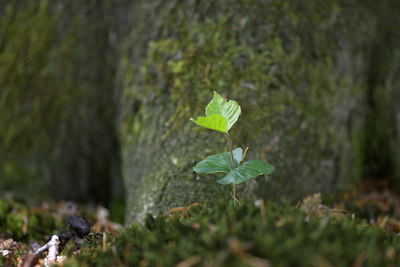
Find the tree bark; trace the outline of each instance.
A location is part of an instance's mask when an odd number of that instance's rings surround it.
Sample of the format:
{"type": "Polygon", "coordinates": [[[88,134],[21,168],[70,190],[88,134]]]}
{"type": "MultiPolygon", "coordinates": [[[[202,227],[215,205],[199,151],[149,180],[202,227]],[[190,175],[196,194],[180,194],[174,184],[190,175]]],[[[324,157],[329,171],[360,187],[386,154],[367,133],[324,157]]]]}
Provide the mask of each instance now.
{"type": "MultiPolygon", "coordinates": [[[[195,127],[188,119],[192,116],[204,115],[202,109],[210,100],[214,89],[242,105],[242,115],[231,131],[234,146],[249,146],[248,159],[263,159],[274,165],[277,171],[269,177],[259,177],[238,187],[238,199],[255,195],[269,199],[285,198],[290,201],[298,201],[301,197],[314,192],[332,192],[361,179],[367,163],[361,161],[365,141],[362,137],[367,114],[365,78],[369,75],[364,66],[369,57],[360,47],[370,47],[372,42],[380,38],[379,33],[370,29],[383,14],[373,14],[374,4],[358,2],[353,6],[331,1],[322,6],[315,2],[303,4],[292,1],[255,1],[250,4],[244,1],[232,1],[228,4],[221,1],[148,1],[135,3],[132,12],[134,26],[122,57],[120,85],[123,89],[122,111],[123,149],[123,166],[127,195],[127,223],[142,219],[146,212],[164,212],[171,208],[196,202],[212,201],[220,197],[229,198],[229,187],[216,184],[216,176],[198,176],[191,168],[205,156],[227,150],[223,135],[195,127]]],[[[388,99],[394,94],[386,91],[383,97],[388,99]]],[[[398,140],[394,135],[390,134],[391,140],[398,140]]],[[[390,130],[395,125],[385,124],[390,130]]],[[[389,6],[394,1],[386,1],[389,6]]],[[[390,117],[394,113],[384,113],[390,117]]]]}

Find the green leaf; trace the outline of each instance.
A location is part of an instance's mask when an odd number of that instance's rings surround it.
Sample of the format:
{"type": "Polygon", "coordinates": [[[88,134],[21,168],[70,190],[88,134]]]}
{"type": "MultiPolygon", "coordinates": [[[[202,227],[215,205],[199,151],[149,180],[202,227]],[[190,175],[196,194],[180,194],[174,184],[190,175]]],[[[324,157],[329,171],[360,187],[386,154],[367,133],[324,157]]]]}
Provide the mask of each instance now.
{"type": "MultiPolygon", "coordinates": [[[[230,152],[225,152],[223,153],[215,154],[207,157],[207,158],[201,161],[197,164],[194,166],[193,170],[198,173],[210,174],[214,173],[223,172],[229,173],[232,169],[232,164],[230,152]]],[[[240,147],[233,150],[235,164],[236,169],[239,165],[243,152],[242,147],[241,149],[240,147]],[[240,158],[240,160],[239,161],[236,159],[240,158]]]]}
{"type": "Polygon", "coordinates": [[[239,147],[233,150],[233,155],[236,167],[238,167],[240,163],[242,160],[243,155],[243,151],[242,148],[239,147]]]}
{"type": "Polygon", "coordinates": [[[225,118],[221,115],[220,115],[216,114],[218,115],[214,115],[207,117],[201,116],[196,119],[198,120],[194,120],[193,118],[189,119],[197,124],[197,125],[202,126],[206,128],[218,131],[225,133],[227,130],[227,122],[225,118]]]}
{"type": "Polygon", "coordinates": [[[252,160],[245,163],[237,168],[232,170],[225,176],[217,181],[218,183],[223,184],[228,184],[233,183],[231,184],[235,185],[239,184],[263,174],[267,174],[268,175],[273,173],[275,169],[272,165],[260,160],[252,160]]]}
{"type": "Polygon", "coordinates": [[[192,118],[190,119],[200,126],[215,130],[222,132],[228,132],[238,119],[241,113],[241,109],[239,105],[234,100],[227,101],[220,95],[214,90],[214,94],[213,98],[207,106],[205,112],[207,117],[201,116],[196,120],[192,118]]]}
{"type": "Polygon", "coordinates": [[[208,117],[213,115],[220,114],[227,120],[227,127],[228,125],[227,132],[233,126],[238,119],[241,113],[241,109],[237,102],[233,101],[234,100],[225,101],[225,99],[215,91],[214,90],[214,95],[212,101],[207,105],[206,110],[206,116],[208,117]]]}

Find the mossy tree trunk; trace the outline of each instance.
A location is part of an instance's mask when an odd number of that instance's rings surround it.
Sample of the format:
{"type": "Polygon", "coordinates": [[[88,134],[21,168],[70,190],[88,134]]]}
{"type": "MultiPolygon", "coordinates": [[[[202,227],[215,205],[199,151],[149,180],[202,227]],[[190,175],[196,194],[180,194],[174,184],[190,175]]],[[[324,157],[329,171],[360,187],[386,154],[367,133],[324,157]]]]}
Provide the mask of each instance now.
{"type": "Polygon", "coordinates": [[[277,1],[197,1],[193,0],[109,1],[36,1],[8,0],[0,3],[0,185],[3,189],[19,189],[22,194],[33,196],[39,192],[49,192],[58,198],[105,201],[110,198],[112,184],[118,184],[119,142],[122,142],[123,175],[127,191],[128,211],[127,222],[143,218],[145,213],[164,211],[172,207],[224,197],[229,201],[229,187],[218,186],[215,176],[197,176],[191,168],[205,156],[227,150],[225,136],[199,128],[187,120],[192,116],[201,115],[214,90],[238,101],[244,112],[230,133],[235,146],[249,147],[248,159],[263,159],[273,164],[277,169],[272,177],[260,177],[239,187],[239,198],[249,197],[253,194],[272,199],[284,197],[295,202],[304,195],[317,191],[328,192],[364,178],[387,179],[394,185],[400,185],[400,85],[399,78],[400,40],[398,29],[400,8],[396,0],[374,1],[313,1],[305,3],[293,0],[277,1]],[[122,126],[118,136],[115,125],[122,126]]]}
{"type": "Polygon", "coordinates": [[[117,44],[113,37],[116,22],[114,18],[114,6],[106,1],[25,1],[12,0],[1,3],[0,42],[0,191],[8,190],[31,201],[48,197],[81,201],[93,201],[107,203],[111,197],[123,192],[120,170],[119,146],[116,131],[117,97],[113,88],[117,49],[117,44]]]}
{"type": "MultiPolygon", "coordinates": [[[[370,97],[384,106],[379,116],[388,118],[396,114],[386,108],[398,102],[398,77],[392,76],[399,66],[392,66],[379,77],[379,84],[368,86],[367,81],[371,74],[365,64],[384,66],[385,61],[369,52],[379,43],[393,56],[399,39],[381,41],[390,33],[380,31],[378,27],[391,28],[386,22],[398,19],[398,15],[390,13],[383,25],[380,19],[390,10],[398,10],[393,1],[376,4],[372,1],[358,2],[352,6],[335,1],[302,4],[295,1],[232,1],[228,4],[221,1],[137,1],[132,8],[133,26],[130,38],[123,44],[119,73],[119,84],[123,89],[121,121],[123,134],[123,169],[127,192],[127,222],[141,220],[146,212],[163,212],[173,207],[225,197],[229,201],[230,188],[217,185],[215,176],[199,176],[192,171],[192,167],[205,156],[227,150],[225,136],[195,127],[188,119],[192,116],[202,115],[204,107],[212,97],[212,91],[216,90],[242,105],[242,115],[231,131],[234,146],[250,147],[247,158],[267,160],[277,168],[272,177],[261,177],[238,187],[239,198],[249,197],[252,193],[268,199],[286,198],[294,202],[306,194],[318,191],[330,192],[363,178],[372,159],[364,149],[370,137],[379,143],[398,142],[398,136],[392,133],[397,126],[387,119],[373,121],[371,127],[368,117],[370,113],[377,114],[378,110],[367,102],[370,97]],[[381,86],[384,92],[377,93],[381,86]]],[[[397,159],[391,154],[376,163],[382,168],[397,169],[394,165],[384,165],[397,159]]],[[[380,146],[369,150],[374,156],[384,152],[380,146]]],[[[399,177],[393,174],[390,178],[394,182],[399,177]]],[[[395,64],[396,59],[386,59],[395,64]]]]}

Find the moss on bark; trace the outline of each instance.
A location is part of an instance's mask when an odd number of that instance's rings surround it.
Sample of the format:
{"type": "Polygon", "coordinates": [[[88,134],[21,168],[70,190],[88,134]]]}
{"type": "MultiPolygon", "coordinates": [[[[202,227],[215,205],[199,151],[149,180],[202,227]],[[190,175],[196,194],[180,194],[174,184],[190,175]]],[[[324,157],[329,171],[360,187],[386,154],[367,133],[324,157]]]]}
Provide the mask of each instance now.
{"type": "Polygon", "coordinates": [[[194,127],[187,119],[191,116],[200,115],[215,90],[239,102],[244,113],[230,133],[235,146],[250,147],[248,158],[268,160],[278,170],[270,179],[260,177],[238,188],[240,198],[255,193],[266,198],[277,199],[283,196],[294,201],[306,194],[316,191],[331,191],[366,177],[389,180],[394,185],[399,184],[400,167],[399,64],[399,37],[395,26],[399,21],[399,7],[396,0],[374,1],[313,1],[305,3],[293,0],[277,1],[219,1],[171,0],[135,1],[129,4],[124,1],[26,1],[8,0],[0,3],[0,65],[0,172],[2,189],[32,189],[30,196],[56,188],[55,197],[84,200],[88,195],[96,201],[108,201],[112,184],[118,184],[119,140],[123,143],[123,169],[128,198],[128,222],[143,218],[144,213],[162,211],[172,207],[215,198],[219,195],[229,198],[229,188],[214,184],[215,177],[198,177],[190,170],[196,162],[210,154],[227,150],[224,136],[194,127]],[[114,125],[122,126],[118,141],[114,125]]]}
{"type": "Polygon", "coordinates": [[[115,121],[117,105],[113,98],[115,94],[112,89],[115,73],[116,48],[109,35],[114,24],[110,19],[114,7],[105,1],[98,6],[98,1],[87,1],[83,4],[79,1],[22,1],[12,0],[1,3],[0,40],[0,177],[0,191],[10,190],[19,197],[31,200],[47,197],[85,201],[96,201],[107,202],[113,193],[112,188],[120,178],[119,167],[119,148],[116,138],[115,121]]]}
{"type": "MultiPolygon", "coordinates": [[[[205,156],[221,150],[224,146],[223,136],[191,127],[188,117],[202,113],[201,108],[211,99],[213,89],[239,102],[244,112],[231,132],[235,146],[250,146],[248,157],[265,159],[276,167],[276,173],[269,178],[260,177],[240,187],[239,196],[244,197],[254,193],[273,200],[283,197],[293,201],[306,194],[317,191],[331,191],[360,179],[364,173],[366,162],[358,163],[364,152],[359,149],[366,141],[359,136],[364,130],[368,107],[365,103],[367,92],[364,81],[369,76],[363,65],[369,58],[359,47],[370,47],[370,41],[380,37],[379,33],[369,29],[383,14],[372,15],[375,5],[369,2],[351,6],[337,1],[319,2],[304,5],[295,1],[233,1],[228,5],[219,1],[153,1],[134,4],[132,11],[136,24],[122,58],[120,84],[124,88],[123,123],[124,176],[128,194],[128,222],[143,218],[144,212],[155,212],[209,198],[204,192],[212,188],[212,196],[218,191],[212,177],[201,177],[206,183],[199,182],[191,169],[194,164],[205,156]],[[354,18],[353,11],[360,15],[354,18]]],[[[382,134],[378,139],[385,140],[382,134]]]]}

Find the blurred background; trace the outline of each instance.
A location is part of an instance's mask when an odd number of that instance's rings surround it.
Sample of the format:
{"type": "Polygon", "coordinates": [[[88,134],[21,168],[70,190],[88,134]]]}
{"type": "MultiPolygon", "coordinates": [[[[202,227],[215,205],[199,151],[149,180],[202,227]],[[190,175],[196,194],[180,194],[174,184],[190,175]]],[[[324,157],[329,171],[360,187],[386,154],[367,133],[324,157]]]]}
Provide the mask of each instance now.
{"type": "Polygon", "coordinates": [[[117,122],[118,92],[114,88],[118,45],[114,7],[114,1],[21,1],[6,1],[0,2],[0,38],[1,42],[0,55],[0,115],[0,185],[2,193],[9,192],[20,198],[41,200],[50,197],[57,200],[68,199],[83,202],[91,201],[109,204],[112,198],[124,199],[121,172],[121,163],[117,122]]]}
{"type": "Polygon", "coordinates": [[[178,128],[191,116],[200,115],[214,89],[240,102],[243,112],[241,126],[232,137],[238,145],[253,144],[253,158],[263,158],[277,167],[276,184],[258,187],[275,197],[321,191],[328,192],[368,180],[383,182],[395,189],[400,187],[400,30],[400,2],[396,0],[319,1],[273,0],[198,1],[54,0],[0,0],[0,190],[2,194],[32,201],[47,199],[102,203],[109,206],[150,202],[156,211],[163,210],[162,202],[174,207],[179,199],[191,204],[198,196],[167,200],[163,194],[144,198],[139,193],[153,190],[143,186],[144,177],[172,184],[177,175],[163,172],[149,176],[152,170],[166,162],[163,151],[168,151],[168,157],[183,147],[195,146],[195,151],[184,150],[171,160],[179,164],[170,171],[185,174],[189,181],[194,180],[191,168],[197,160],[213,151],[200,149],[194,139],[210,145],[210,136],[199,133],[183,141],[168,138],[172,135],[188,136],[178,128]],[[162,138],[154,139],[154,135],[147,127],[154,127],[162,138]],[[163,159],[161,163],[153,161],[154,157],[163,159]],[[179,159],[183,153],[188,159],[179,159]]]}

